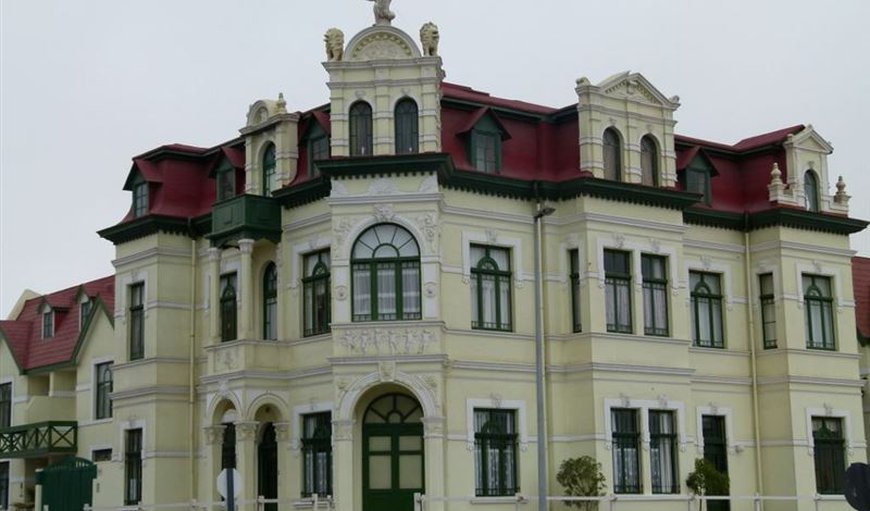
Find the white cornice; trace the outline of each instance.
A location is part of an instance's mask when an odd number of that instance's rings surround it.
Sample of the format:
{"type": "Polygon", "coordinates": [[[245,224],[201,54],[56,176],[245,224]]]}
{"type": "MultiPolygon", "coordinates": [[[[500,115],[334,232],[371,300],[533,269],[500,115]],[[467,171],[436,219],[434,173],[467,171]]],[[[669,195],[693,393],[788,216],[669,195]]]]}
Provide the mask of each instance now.
{"type": "Polygon", "coordinates": [[[139,397],[157,395],[179,395],[177,396],[187,395],[190,389],[184,386],[148,386],[132,389],[112,392],[110,396],[113,402],[114,401],[139,397]]]}
{"type": "Polygon", "coordinates": [[[620,216],[597,213],[581,213],[562,217],[547,219],[545,223],[560,226],[573,225],[579,222],[594,222],[632,227],[640,228],[646,230],[653,230],[661,232],[668,232],[678,234],[682,234],[688,229],[681,223],[678,225],[669,223],[659,222],[641,219],[637,219],[620,216]]]}
{"type": "Polygon", "coordinates": [[[724,384],[729,385],[733,385],[748,386],[752,384],[750,377],[737,377],[721,376],[697,374],[691,378],[691,383],[710,384],[720,385],[724,384]]]}
{"type": "Polygon", "coordinates": [[[436,193],[404,193],[388,195],[371,195],[365,194],[336,197],[331,197],[326,199],[327,203],[332,206],[339,205],[380,204],[387,202],[392,204],[403,203],[412,203],[441,201],[443,195],[440,192],[436,193]]]}
{"type": "Polygon", "coordinates": [[[757,357],[762,358],[770,357],[783,354],[801,356],[807,356],[815,358],[813,359],[824,358],[837,358],[853,360],[861,360],[861,355],[854,353],[846,353],[821,350],[795,349],[771,349],[769,350],[764,350],[757,354],[757,357]]]}
{"type": "Polygon", "coordinates": [[[565,374],[573,374],[590,372],[625,373],[655,375],[664,375],[684,377],[690,377],[695,373],[695,369],[691,368],[669,367],[628,364],[590,362],[581,364],[564,366],[554,366],[548,367],[548,371],[552,373],[565,374]]]}
{"type": "Polygon", "coordinates": [[[233,381],[240,380],[244,382],[247,378],[283,381],[290,381],[300,379],[326,375],[332,375],[332,368],[327,366],[291,371],[256,371],[252,370],[229,373],[201,376],[199,380],[199,384],[196,392],[202,395],[211,391],[202,387],[214,384],[219,384],[223,381],[233,381]]]}
{"type": "Polygon", "coordinates": [[[817,377],[797,376],[787,375],[789,376],[765,377],[758,378],[758,382],[759,386],[789,384],[800,384],[811,385],[832,386],[858,388],[862,388],[866,385],[866,380],[856,379],[828,378],[817,377]]]}
{"type": "MultiPolygon", "coordinates": [[[[455,206],[444,204],[442,210],[444,214],[451,214],[463,216],[468,216],[480,219],[497,220],[518,224],[525,224],[532,225],[533,219],[531,209],[529,215],[502,213],[489,210],[484,210],[455,206]]],[[[549,218],[545,223],[551,223],[549,218]]]]}
{"type": "Polygon", "coordinates": [[[752,245],[750,252],[755,253],[775,249],[783,249],[794,250],[819,254],[851,258],[858,252],[848,249],[843,249],[831,248],[821,245],[816,245],[786,241],[769,241],[752,245]]]}
{"type": "Polygon", "coordinates": [[[327,360],[331,365],[336,366],[370,365],[385,361],[390,361],[400,363],[432,363],[443,364],[447,362],[448,358],[446,354],[433,354],[431,355],[394,355],[372,356],[350,357],[328,357],[327,360]]]}
{"type": "Polygon", "coordinates": [[[736,253],[743,254],[745,248],[741,245],[711,242],[702,240],[687,239],[682,242],[685,248],[692,248],[722,252],[736,253]]]}
{"type": "Polygon", "coordinates": [[[128,256],[112,260],[112,264],[115,268],[137,262],[157,256],[164,257],[174,257],[190,259],[190,250],[162,247],[153,247],[128,256]]]}
{"type": "Polygon", "coordinates": [[[295,233],[299,229],[330,222],[332,217],[331,213],[323,213],[282,225],[285,233],[295,233]]]}
{"type": "Polygon", "coordinates": [[[747,351],[741,351],[719,348],[712,348],[693,346],[689,348],[689,353],[698,354],[720,356],[728,356],[744,358],[748,358],[751,354],[747,351]]]}

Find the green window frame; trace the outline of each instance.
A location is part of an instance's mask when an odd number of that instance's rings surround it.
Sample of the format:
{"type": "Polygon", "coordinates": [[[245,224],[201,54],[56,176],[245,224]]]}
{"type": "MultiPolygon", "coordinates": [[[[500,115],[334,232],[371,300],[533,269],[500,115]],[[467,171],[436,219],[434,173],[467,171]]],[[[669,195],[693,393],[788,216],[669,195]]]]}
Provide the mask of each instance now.
{"type": "Polygon", "coordinates": [[[125,454],[125,470],[124,501],[125,505],[138,505],[142,499],[142,477],[143,473],[142,468],[142,429],[130,429],[126,431],[125,454]]]}
{"type": "Polygon", "coordinates": [[[266,340],[278,340],[278,305],[277,301],[278,291],[278,278],[277,269],[275,263],[270,262],[266,267],[263,276],[263,338],[266,340]]]}
{"type": "Polygon", "coordinates": [[[224,161],[216,172],[217,197],[217,201],[223,201],[235,197],[237,193],[236,186],[235,168],[229,162],[224,161]]]}
{"type": "Polygon", "coordinates": [[[717,415],[702,415],[702,432],[704,443],[704,450],[703,455],[705,459],[712,463],[719,472],[727,475],[728,471],[728,456],[725,417],[717,415]]]}
{"type": "Polygon", "coordinates": [[[804,183],[805,206],[808,211],[816,212],[820,212],[820,200],[819,181],[815,173],[811,169],[804,172],[804,183]]]}
{"type": "Polygon", "coordinates": [[[611,416],[613,464],[613,492],[620,494],[638,494],[642,492],[640,465],[640,434],[638,420],[638,413],[637,409],[614,408],[610,410],[611,416]]]}
{"type": "Polygon", "coordinates": [[[479,497],[502,496],[514,496],[519,490],[519,483],[517,477],[517,434],[514,410],[494,409],[474,409],[473,415],[474,425],[475,485],[475,494],[479,497]]]}
{"type": "Polygon", "coordinates": [[[480,245],[471,245],[470,250],[472,265],[470,269],[471,287],[471,299],[472,329],[507,331],[512,330],[512,299],[510,261],[510,251],[505,248],[480,245]]]}
{"type": "Polygon", "coordinates": [[[129,288],[129,297],[130,301],[129,314],[130,319],[129,342],[129,361],[138,360],[144,358],[144,283],[140,282],[131,285],[129,288]]]}
{"type": "Polygon", "coordinates": [[[490,116],[483,116],[472,129],[469,139],[469,160],[475,169],[485,173],[496,174],[500,172],[502,165],[502,130],[498,123],[490,116]]]}
{"type": "Polygon", "coordinates": [[[277,188],[276,155],[276,149],[274,144],[270,142],[267,146],[263,154],[262,163],[262,194],[266,196],[270,196],[271,192],[277,188]]]}
{"type": "Polygon", "coordinates": [[[354,245],[351,258],[353,309],[352,320],[355,322],[378,321],[417,320],[422,318],[421,301],[420,251],[416,240],[412,234],[399,225],[384,223],[370,227],[359,236],[354,245]]]}
{"type": "Polygon", "coordinates": [[[111,394],[113,390],[113,362],[99,363],[95,367],[95,375],[96,379],[95,392],[95,412],[94,416],[96,420],[108,419],[112,417],[113,409],[111,394]]]}
{"type": "Polygon", "coordinates": [[[828,417],[812,417],[813,451],[817,493],[825,495],[843,495],[845,488],[845,472],[846,468],[845,443],[843,432],[843,419],[828,417]]]}
{"type": "Polygon", "coordinates": [[[771,273],[759,275],[759,299],[761,311],[761,322],[763,346],[764,349],[773,349],[777,348],[776,316],[775,303],[775,296],[773,276],[771,273]]]}
{"type": "Polygon", "coordinates": [[[701,203],[709,206],[711,203],[711,180],[714,169],[703,156],[697,156],[684,171],[685,190],[689,192],[701,194],[702,196],[701,203]]]}
{"type": "Polygon", "coordinates": [[[632,311],[631,262],[630,252],[606,249],[604,254],[606,325],[607,332],[624,333],[633,333],[632,311]]]}
{"type": "Polygon", "coordinates": [[[582,314],[581,303],[580,273],[579,256],[579,249],[569,251],[571,292],[572,322],[573,332],[582,332],[582,323],[581,318],[582,314]]]}
{"type": "Polygon", "coordinates": [[[690,317],[694,346],[724,349],[724,325],[722,307],[721,278],[719,274],[696,272],[690,272],[691,306],[690,317]]]}
{"type": "Polygon", "coordinates": [[[621,137],[617,130],[613,127],[605,129],[602,136],[603,150],[603,156],[604,178],[611,180],[618,181],[622,180],[622,146],[621,137]]]}
{"type": "Polygon", "coordinates": [[[330,331],[331,311],[330,273],[331,263],[329,249],[306,255],[304,259],[304,276],[302,280],[303,288],[303,336],[309,336],[323,334],[330,331]]]}
{"type": "Polygon", "coordinates": [[[668,284],[667,261],[666,257],[642,254],[641,259],[643,301],[644,313],[644,334],[651,336],[669,336],[668,291],[668,284]]]}
{"type": "Polygon", "coordinates": [[[373,136],[372,109],[370,105],[364,101],[357,101],[351,107],[349,111],[350,156],[371,156],[373,153],[373,136]]]}
{"type": "Polygon", "coordinates": [[[42,317],[42,338],[45,339],[52,338],[54,335],[54,312],[49,308],[43,312],[42,317]]]}
{"type": "Polygon", "coordinates": [[[133,217],[138,218],[144,216],[147,214],[149,206],[149,185],[140,174],[137,174],[132,183],[132,205],[133,217]]]}
{"type": "Polygon", "coordinates": [[[12,383],[4,383],[0,385],[0,428],[7,428],[11,426],[12,422],[12,383]]]}
{"type": "Polygon", "coordinates": [[[236,273],[231,273],[220,276],[220,324],[221,342],[227,342],[232,341],[237,339],[237,286],[237,278],[236,273]]]}
{"type": "Polygon", "coordinates": [[[419,130],[418,107],[415,101],[410,98],[404,98],[396,104],[394,112],[395,142],[395,154],[416,154],[419,150],[419,130]]]}
{"type": "Polygon", "coordinates": [[[641,140],[641,170],[642,184],[648,186],[659,186],[658,155],[658,149],[654,138],[650,135],[645,135],[641,140]]]}
{"type": "Polygon", "coordinates": [[[802,278],[804,305],[806,316],[806,344],[808,349],[814,349],[836,351],[836,340],[834,326],[832,287],[831,279],[828,277],[815,275],[803,274],[802,278]]]}
{"type": "Polygon", "coordinates": [[[312,121],[312,126],[309,131],[309,136],[307,145],[308,155],[308,172],[309,178],[313,178],[319,176],[319,170],[315,162],[321,160],[325,160],[329,158],[331,153],[330,140],[328,135],[316,121],[312,121]]]}
{"type": "Polygon", "coordinates": [[[7,460],[3,462],[0,462],[0,508],[9,509],[9,494],[10,464],[7,460]]]}
{"type": "Polygon", "coordinates": [[[678,465],[679,454],[678,441],[675,425],[675,415],[674,411],[649,410],[649,418],[651,480],[652,494],[676,494],[680,492],[680,483],[678,465]]]}
{"type": "Polygon", "coordinates": [[[309,497],[315,495],[324,497],[332,495],[332,463],[331,412],[318,412],[302,416],[302,425],[303,435],[301,439],[301,445],[303,463],[302,478],[302,497],[309,497]]]}

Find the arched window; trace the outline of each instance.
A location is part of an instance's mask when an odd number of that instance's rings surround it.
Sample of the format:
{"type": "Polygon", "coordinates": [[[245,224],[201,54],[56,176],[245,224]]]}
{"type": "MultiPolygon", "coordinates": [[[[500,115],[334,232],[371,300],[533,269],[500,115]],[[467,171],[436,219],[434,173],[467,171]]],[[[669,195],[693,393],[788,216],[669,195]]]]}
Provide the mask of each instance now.
{"type": "Polygon", "coordinates": [[[720,276],[715,274],[690,271],[690,285],[692,290],[690,294],[691,305],[690,318],[695,346],[714,348],[724,348],[724,343],[722,309],[722,300],[720,276]]]}
{"type": "Polygon", "coordinates": [[[330,253],[328,249],[305,256],[304,261],[303,294],[304,336],[318,335],[328,332],[330,328],[330,253]]]}
{"type": "Polygon", "coordinates": [[[804,175],[804,188],[806,209],[810,211],[818,212],[820,208],[818,181],[815,174],[812,170],[807,170],[804,175]]]}
{"type": "Polygon", "coordinates": [[[262,167],[262,177],[263,195],[267,196],[276,188],[277,182],[275,145],[270,142],[263,154],[262,167]]]}
{"type": "Polygon", "coordinates": [[[353,296],[353,321],[380,321],[421,319],[420,269],[420,253],[416,240],[406,229],[394,224],[378,224],[364,231],[355,242],[351,256],[353,296]]]}
{"type": "Polygon", "coordinates": [[[609,128],[604,131],[603,138],[603,150],[604,178],[612,180],[620,180],[622,171],[621,158],[622,149],[619,135],[614,128],[609,128]]]}
{"type": "Polygon", "coordinates": [[[657,146],[654,140],[651,136],[647,135],[641,139],[641,162],[642,184],[649,186],[658,186],[659,177],[658,174],[658,159],[657,146]]]}
{"type": "Polygon", "coordinates": [[[474,266],[470,267],[471,281],[471,296],[472,328],[510,331],[512,327],[510,252],[505,248],[476,245],[470,247],[471,256],[474,266]]]}
{"type": "Polygon", "coordinates": [[[277,271],[274,263],[269,263],[265,270],[263,280],[263,337],[267,340],[277,340],[277,271]]]}
{"type": "Polygon", "coordinates": [[[832,304],[833,300],[831,290],[831,281],[829,277],[803,274],[802,278],[806,315],[806,334],[807,348],[815,349],[836,350],[832,304]]]}
{"type": "Polygon", "coordinates": [[[418,152],[419,139],[418,122],[418,108],[416,103],[410,98],[405,98],[398,102],[395,109],[395,150],[396,154],[413,154],[418,152]]]}
{"type": "Polygon", "coordinates": [[[221,338],[222,342],[231,341],[237,339],[237,313],[236,290],[236,273],[231,273],[221,277],[220,287],[221,291],[220,304],[220,324],[221,338]]]}
{"type": "Polygon", "coordinates": [[[358,101],[351,106],[349,114],[350,146],[350,152],[351,156],[370,156],[372,153],[372,140],[373,136],[372,121],[372,109],[366,102],[358,101]]]}

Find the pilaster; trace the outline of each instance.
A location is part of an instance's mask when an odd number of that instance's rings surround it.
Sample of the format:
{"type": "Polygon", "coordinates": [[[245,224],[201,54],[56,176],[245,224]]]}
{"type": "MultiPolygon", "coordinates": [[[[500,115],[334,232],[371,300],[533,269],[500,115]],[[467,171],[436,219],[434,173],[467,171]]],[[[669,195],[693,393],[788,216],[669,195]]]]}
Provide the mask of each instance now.
{"type": "Polygon", "coordinates": [[[254,240],[250,239],[243,239],[238,242],[241,255],[241,270],[240,281],[241,297],[240,304],[239,339],[254,339],[253,304],[254,306],[253,294],[253,260],[252,255],[254,240]]]}
{"type": "Polygon", "coordinates": [[[220,263],[222,250],[216,247],[208,248],[209,288],[209,329],[211,344],[216,344],[220,342],[220,313],[219,309],[220,281],[220,263]]]}

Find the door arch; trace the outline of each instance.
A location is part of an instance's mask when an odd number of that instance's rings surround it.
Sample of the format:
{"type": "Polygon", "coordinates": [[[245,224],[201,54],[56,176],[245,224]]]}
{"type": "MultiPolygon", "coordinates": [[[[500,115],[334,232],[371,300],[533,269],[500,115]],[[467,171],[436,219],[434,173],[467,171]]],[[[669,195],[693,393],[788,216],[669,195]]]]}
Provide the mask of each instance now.
{"type": "Polygon", "coordinates": [[[393,511],[410,511],[414,509],[413,496],[415,492],[424,493],[424,461],[422,408],[416,399],[405,394],[391,393],[376,398],[367,408],[363,417],[362,469],[363,473],[363,511],[376,511],[386,509],[393,511]]]}

